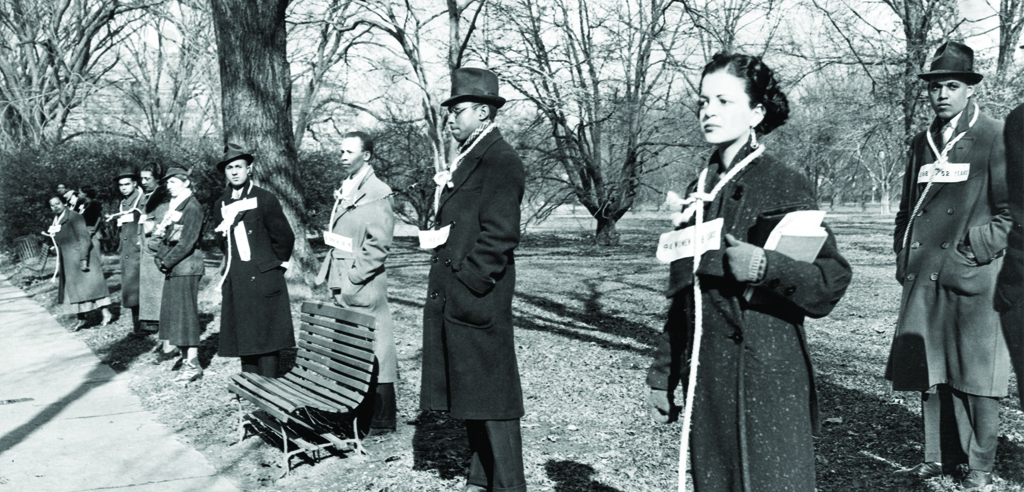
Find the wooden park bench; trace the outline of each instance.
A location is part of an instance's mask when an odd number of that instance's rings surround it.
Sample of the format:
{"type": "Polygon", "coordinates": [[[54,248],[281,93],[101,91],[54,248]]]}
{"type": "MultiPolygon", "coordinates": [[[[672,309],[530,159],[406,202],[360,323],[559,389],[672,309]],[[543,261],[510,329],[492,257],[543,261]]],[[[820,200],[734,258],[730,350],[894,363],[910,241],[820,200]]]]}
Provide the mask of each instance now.
{"type": "Polygon", "coordinates": [[[232,377],[228,389],[235,394],[239,409],[239,443],[246,438],[246,424],[258,431],[256,421],[274,432],[282,441],[284,476],[290,472],[290,457],[304,452],[315,461],[322,450],[332,447],[339,451],[353,450],[361,454],[367,454],[360,441],[355,416],[351,416],[351,435],[340,423],[348,421],[355,408],[362,402],[367,393],[373,368],[374,316],[322,303],[303,302],[295,367],[280,378],[269,378],[250,373],[241,373],[232,377]],[[242,397],[254,404],[260,409],[246,415],[241,406],[242,397]]]}

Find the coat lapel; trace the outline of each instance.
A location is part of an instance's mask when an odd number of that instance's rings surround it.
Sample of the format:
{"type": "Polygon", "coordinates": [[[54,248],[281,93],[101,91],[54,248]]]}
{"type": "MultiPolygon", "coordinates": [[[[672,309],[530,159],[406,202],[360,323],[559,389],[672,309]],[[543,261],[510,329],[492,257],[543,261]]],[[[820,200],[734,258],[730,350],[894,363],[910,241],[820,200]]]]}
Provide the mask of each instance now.
{"type": "Polygon", "coordinates": [[[484,153],[496,142],[503,139],[499,129],[496,128],[485,135],[482,139],[464,159],[459,165],[452,177],[453,187],[444,191],[439,201],[438,208],[438,214],[448,199],[463,185],[482,159],[484,153]]]}
{"type": "MultiPolygon", "coordinates": [[[[959,163],[968,162],[966,158],[976,138],[970,134],[970,121],[973,117],[973,102],[969,101],[967,106],[961,115],[954,130],[952,139],[962,132],[969,132],[959,139],[947,155],[949,163],[959,163]]],[[[933,183],[932,188],[921,207],[928,205],[939,193],[945,187],[945,183],[933,183]]],[[[923,164],[933,164],[937,159],[926,140],[925,143],[923,164]]],[[[934,140],[937,144],[942,142],[941,127],[936,128],[937,124],[933,123],[929,128],[934,140]]],[[[919,182],[921,192],[928,182],[919,182]]],[[[940,151],[944,148],[944,144],[938,147],[940,151]]]]}
{"type": "Polygon", "coordinates": [[[370,177],[375,175],[374,171],[371,167],[368,173],[364,176],[357,186],[352,198],[351,202],[343,201],[340,206],[344,207],[336,216],[332,224],[330,224],[330,230],[333,230],[338,220],[353,208],[353,205],[358,204],[366,200],[367,193],[363,189],[363,187],[370,177]],[[345,206],[345,203],[349,203],[349,206],[345,206]]]}

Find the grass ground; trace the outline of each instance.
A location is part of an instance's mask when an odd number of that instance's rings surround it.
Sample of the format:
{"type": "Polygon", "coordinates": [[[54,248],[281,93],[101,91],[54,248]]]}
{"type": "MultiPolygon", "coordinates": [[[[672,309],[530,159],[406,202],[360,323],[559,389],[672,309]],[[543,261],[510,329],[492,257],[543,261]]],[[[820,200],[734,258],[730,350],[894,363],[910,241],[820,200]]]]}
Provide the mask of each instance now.
{"type": "MultiPolygon", "coordinates": [[[[593,247],[589,220],[557,216],[526,236],[517,254],[517,294],[515,304],[518,354],[527,414],[522,420],[525,465],[530,490],[621,492],[675,490],[680,425],[654,425],[646,417],[644,377],[668,304],[659,292],[666,282],[667,269],[653,258],[658,235],[665,227],[665,220],[652,213],[628,216],[619,225],[623,245],[611,248],[593,247]]],[[[218,298],[201,302],[206,329],[201,356],[207,375],[185,390],[172,384],[171,361],[154,365],[153,339],[131,337],[129,315],[109,326],[90,328],[78,333],[101,359],[116,370],[129,373],[144,404],[244,490],[291,491],[458,491],[469,463],[463,425],[440,414],[422,414],[417,410],[422,310],[428,255],[416,248],[411,238],[398,238],[389,264],[391,309],[395,318],[400,371],[398,432],[366,442],[370,456],[332,455],[314,464],[296,457],[291,474],[281,480],[280,452],[258,435],[236,444],[238,407],[226,390],[226,379],[238,369],[238,360],[216,357],[219,322],[218,298]]],[[[846,297],[827,319],[808,321],[809,342],[815,360],[825,429],[816,440],[818,491],[956,491],[958,486],[947,477],[920,484],[895,480],[892,471],[921,461],[923,446],[918,396],[888,391],[882,375],[896,317],[899,289],[892,277],[891,217],[846,212],[829,217],[843,252],[854,266],[854,279],[846,297]]],[[[1014,393],[1003,401],[1003,430],[999,445],[997,490],[1024,491],[1024,421],[1014,393]]],[[[54,287],[41,275],[7,261],[2,270],[52,311],[54,287]]],[[[115,257],[106,257],[106,271],[115,302],[119,297],[119,271],[115,257]]],[[[68,328],[75,323],[71,316],[57,316],[68,328]]],[[[324,298],[323,292],[312,291],[312,298],[324,298]]]]}

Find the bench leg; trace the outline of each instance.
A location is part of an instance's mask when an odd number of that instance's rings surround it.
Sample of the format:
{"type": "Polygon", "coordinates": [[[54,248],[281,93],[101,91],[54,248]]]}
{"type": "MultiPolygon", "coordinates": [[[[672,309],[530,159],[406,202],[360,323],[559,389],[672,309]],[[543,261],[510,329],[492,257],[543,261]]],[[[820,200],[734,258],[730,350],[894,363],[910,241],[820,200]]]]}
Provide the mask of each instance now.
{"type": "Polygon", "coordinates": [[[281,428],[282,443],[283,459],[284,472],[281,476],[281,479],[285,477],[289,474],[290,470],[290,456],[288,452],[288,441],[287,430],[283,422],[281,428]]]}
{"type": "Polygon", "coordinates": [[[241,443],[244,439],[246,435],[245,428],[245,413],[240,402],[241,398],[236,395],[236,402],[238,409],[238,433],[239,437],[236,444],[241,443]]]}
{"type": "Polygon", "coordinates": [[[358,434],[358,416],[353,419],[353,436],[354,450],[361,455],[368,456],[368,453],[362,445],[361,440],[358,434]]]}

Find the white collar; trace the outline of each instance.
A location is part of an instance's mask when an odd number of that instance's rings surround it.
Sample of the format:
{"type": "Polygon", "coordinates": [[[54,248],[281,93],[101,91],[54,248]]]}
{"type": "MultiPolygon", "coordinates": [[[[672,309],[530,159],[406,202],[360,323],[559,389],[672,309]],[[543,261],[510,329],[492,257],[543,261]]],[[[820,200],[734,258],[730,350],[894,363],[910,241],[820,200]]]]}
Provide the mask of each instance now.
{"type": "Polygon", "coordinates": [[[174,211],[179,206],[193,194],[191,188],[185,188],[180,195],[171,199],[169,205],[169,210],[174,211]]]}

